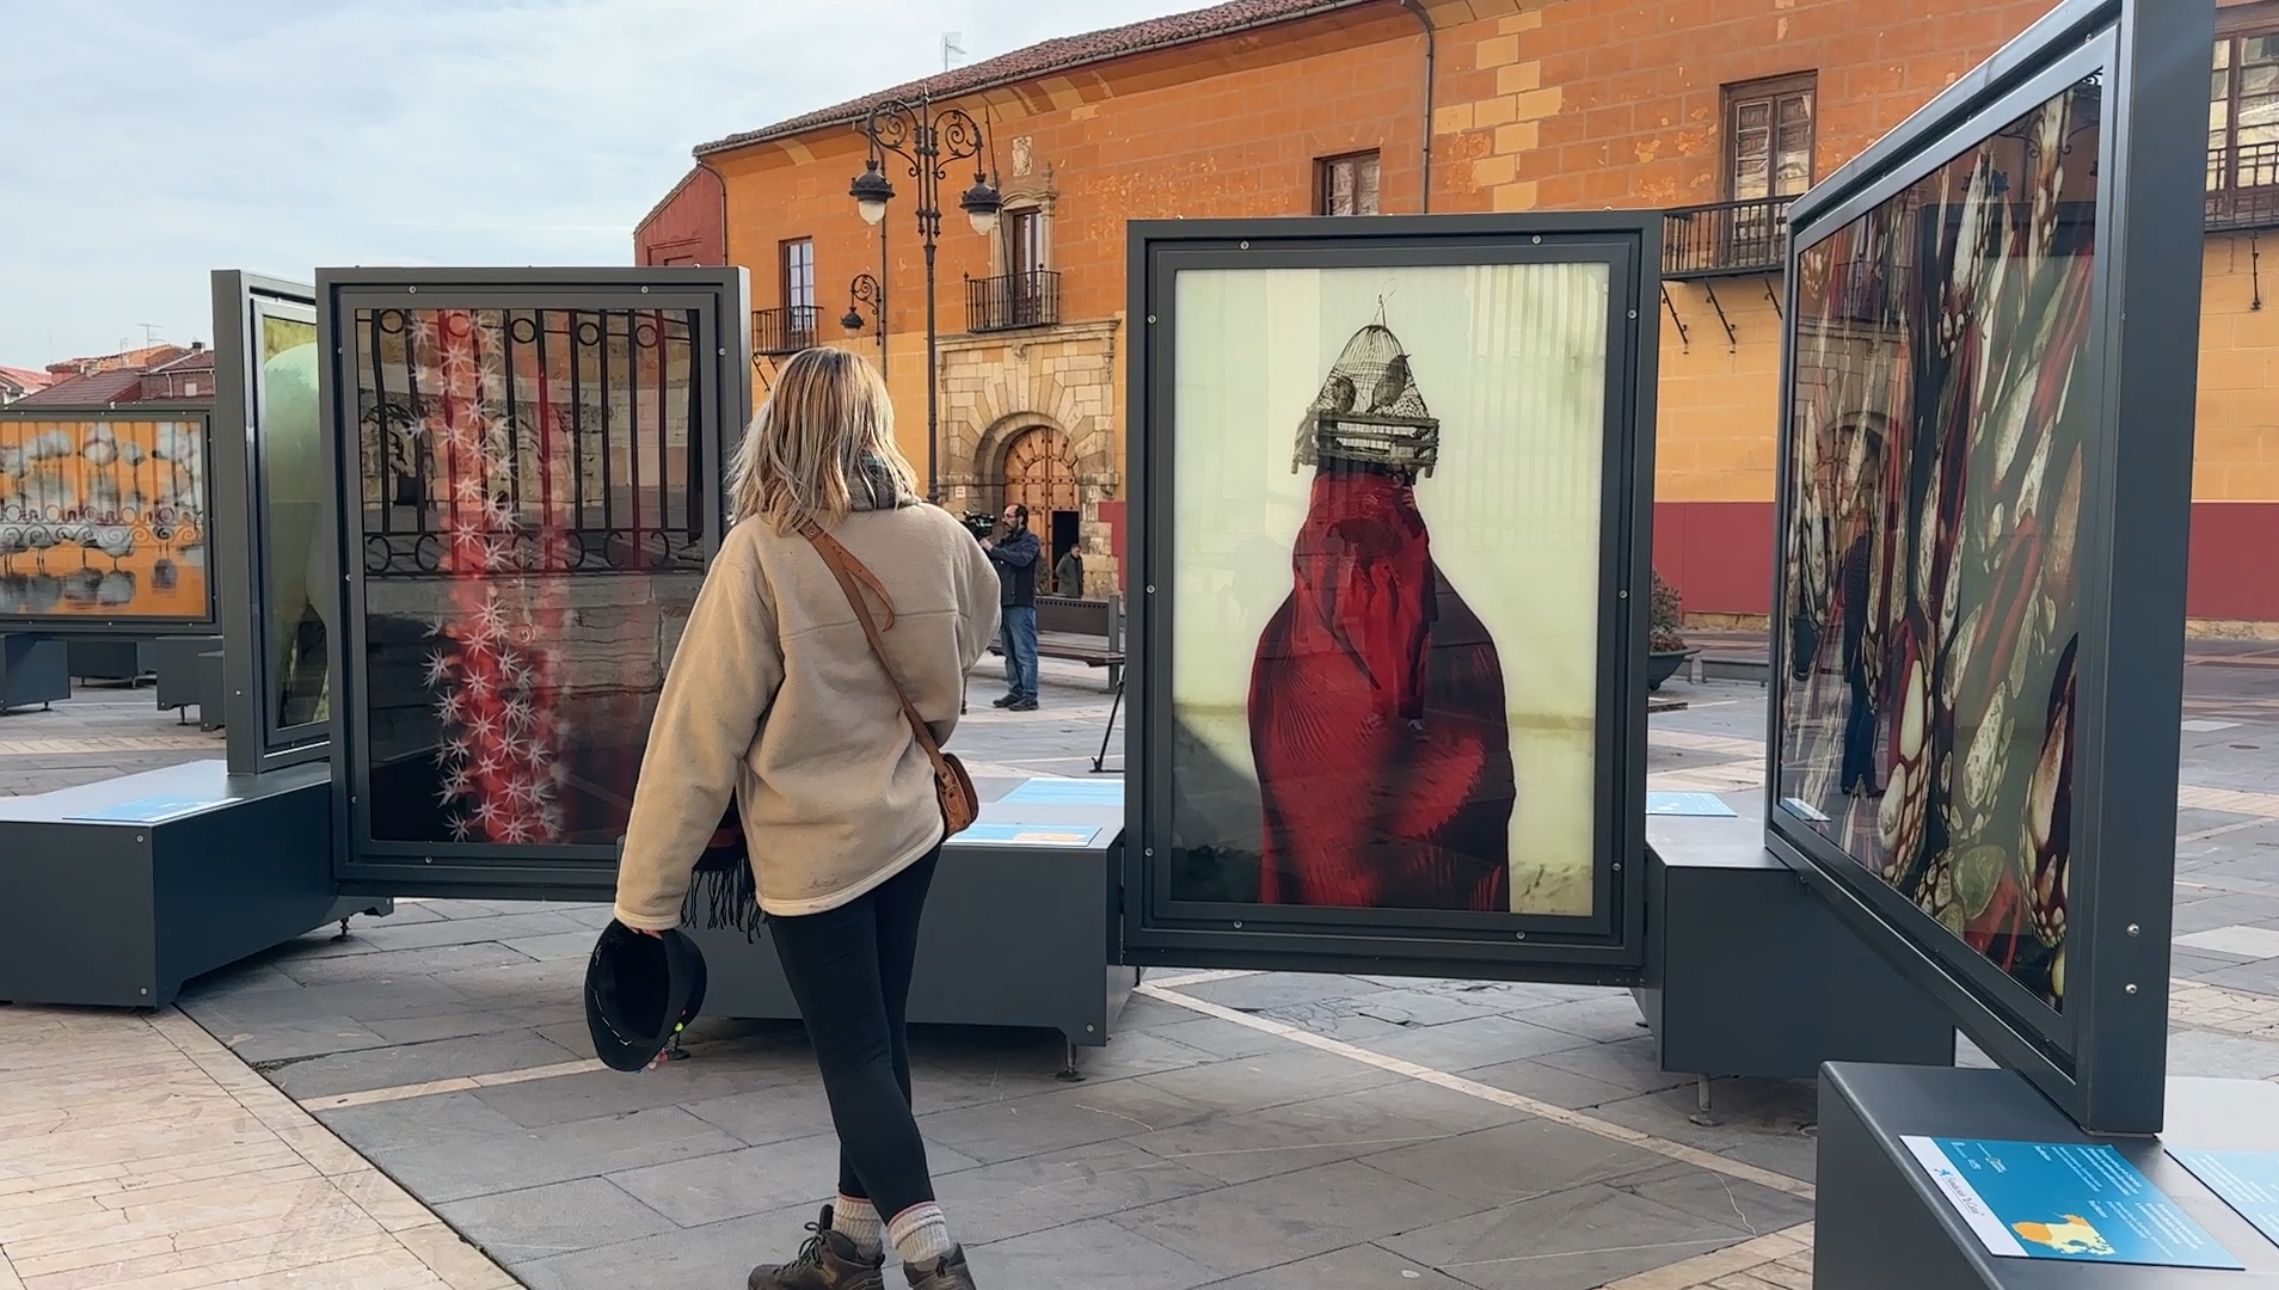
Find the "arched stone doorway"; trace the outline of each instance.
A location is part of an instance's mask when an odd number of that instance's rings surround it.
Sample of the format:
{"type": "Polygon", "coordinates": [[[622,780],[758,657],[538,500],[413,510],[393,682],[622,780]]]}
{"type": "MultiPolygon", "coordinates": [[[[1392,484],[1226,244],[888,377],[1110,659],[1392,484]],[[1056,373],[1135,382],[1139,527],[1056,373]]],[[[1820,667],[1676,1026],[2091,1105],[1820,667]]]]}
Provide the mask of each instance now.
{"type": "Polygon", "coordinates": [[[1046,560],[1053,561],[1080,542],[1082,510],[1077,458],[1069,437],[1056,426],[1037,424],[1020,431],[1006,444],[998,481],[1003,505],[1021,504],[1028,508],[1031,525],[1044,545],[1046,560]]]}

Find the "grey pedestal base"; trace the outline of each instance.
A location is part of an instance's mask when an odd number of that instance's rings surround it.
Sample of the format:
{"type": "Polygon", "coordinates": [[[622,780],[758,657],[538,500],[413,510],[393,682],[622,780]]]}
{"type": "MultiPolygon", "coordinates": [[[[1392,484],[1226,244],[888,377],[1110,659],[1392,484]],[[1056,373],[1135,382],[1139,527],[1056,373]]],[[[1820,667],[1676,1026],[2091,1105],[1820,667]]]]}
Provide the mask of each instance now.
{"type": "Polygon", "coordinates": [[[132,639],[72,638],[67,643],[70,675],[79,680],[135,683],[154,670],[153,641],[132,639]]]}
{"type": "Polygon", "coordinates": [[[389,900],[341,900],[332,874],[330,767],[319,763],[260,776],[231,777],[217,759],[186,764],[35,796],[0,799],[0,1000],[25,1004],[159,1007],[171,1001],[184,982],[362,910],[392,912],[389,900]],[[146,821],[83,819],[93,813],[157,815],[197,802],[186,814],[146,821]]]}
{"type": "MultiPolygon", "coordinates": [[[[1122,825],[1122,808],[1030,807],[1014,811],[992,800],[980,818],[983,826],[1016,818],[1025,823],[1061,823],[1100,830],[1094,846],[1082,847],[993,844],[961,838],[946,844],[925,911],[909,1013],[911,1023],[1059,1030],[1073,1046],[1102,1046],[1138,978],[1137,970],[1112,965],[1116,844],[1122,825]]],[[[799,1017],[765,927],[755,942],[740,933],[690,929],[706,956],[708,977],[704,1012],[721,1017],[786,1020],[799,1017]]],[[[985,799],[1000,796],[1019,783],[999,780],[979,784],[985,799]]]]}
{"type": "Polygon", "coordinates": [[[220,729],[225,725],[227,706],[225,657],[222,651],[217,650],[196,656],[195,691],[194,700],[199,708],[199,727],[205,731],[220,729]]]}
{"type": "Polygon", "coordinates": [[[155,641],[152,646],[156,691],[156,706],[161,710],[181,711],[199,703],[199,656],[204,653],[222,651],[224,641],[218,636],[203,637],[170,637],[155,641]]]}
{"type": "Polygon", "coordinates": [[[1825,1061],[1863,1061],[1952,1066],[1956,1046],[1952,1022],[1931,997],[1901,977],[1860,938],[1849,931],[1762,844],[1762,825],[1751,802],[1736,802],[1739,818],[1650,817],[1646,879],[1649,910],[1645,983],[1635,992],[1668,1071],[1714,1077],[1811,1079],[1825,1061]]]}
{"type": "Polygon", "coordinates": [[[2111,1140],[2136,1167],[2249,1268],[2246,1272],[2153,1268],[1988,1256],[1899,1140],[1907,1135],[2079,1143],[2093,1141],[2015,1072],[1833,1064],[1822,1072],[1814,1261],[1816,1290],[2121,1290],[2272,1290],[2279,1285],[2279,1250],[2164,1153],[2162,1143],[2214,1149],[2279,1150],[2279,1087],[2259,1081],[2171,1079],[2167,1100],[2169,1126],[2162,1139],[2111,1140]]]}
{"type": "Polygon", "coordinates": [[[0,635],[0,714],[12,708],[40,706],[68,698],[70,689],[67,648],[62,640],[24,635],[0,635]]]}

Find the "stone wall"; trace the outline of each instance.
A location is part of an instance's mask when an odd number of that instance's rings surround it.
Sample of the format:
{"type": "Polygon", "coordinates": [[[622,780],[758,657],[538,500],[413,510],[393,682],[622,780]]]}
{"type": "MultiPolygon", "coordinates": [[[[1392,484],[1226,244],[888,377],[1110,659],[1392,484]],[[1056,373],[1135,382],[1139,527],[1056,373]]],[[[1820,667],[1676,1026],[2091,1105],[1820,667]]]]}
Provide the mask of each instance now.
{"type": "Polygon", "coordinates": [[[944,504],[955,513],[994,511],[1002,506],[1005,454],[1022,433],[1042,425],[1066,434],[1076,459],[1076,482],[1081,512],[1080,539],[1088,595],[1101,595],[1115,588],[1116,567],[1107,526],[1102,523],[1098,504],[1122,497],[1115,371],[1119,323],[1112,319],[1029,331],[946,337],[941,342],[942,399],[940,452],[944,504]]]}

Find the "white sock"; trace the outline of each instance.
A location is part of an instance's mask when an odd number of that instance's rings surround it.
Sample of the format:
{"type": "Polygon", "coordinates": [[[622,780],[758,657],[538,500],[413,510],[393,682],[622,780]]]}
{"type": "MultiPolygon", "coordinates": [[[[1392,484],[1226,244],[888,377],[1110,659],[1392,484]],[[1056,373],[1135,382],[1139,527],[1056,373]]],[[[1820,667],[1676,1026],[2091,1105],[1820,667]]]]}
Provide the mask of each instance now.
{"type": "Polygon", "coordinates": [[[929,1202],[913,1206],[894,1217],[886,1231],[898,1255],[906,1266],[930,1268],[957,1250],[950,1238],[945,1217],[939,1205],[929,1202]]]}
{"type": "Polygon", "coordinates": [[[852,1242],[865,1257],[880,1255],[883,1247],[884,1222],[869,1199],[857,1199],[839,1195],[834,1202],[832,1229],[852,1242]]]}

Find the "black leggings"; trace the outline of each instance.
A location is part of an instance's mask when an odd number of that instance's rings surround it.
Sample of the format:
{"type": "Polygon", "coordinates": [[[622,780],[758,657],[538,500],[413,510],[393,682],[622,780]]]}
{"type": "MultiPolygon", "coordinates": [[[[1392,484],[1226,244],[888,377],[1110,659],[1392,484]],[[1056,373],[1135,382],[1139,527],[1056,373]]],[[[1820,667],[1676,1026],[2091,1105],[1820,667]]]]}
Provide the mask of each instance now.
{"type": "Polygon", "coordinates": [[[906,1016],[921,915],[939,857],[938,848],[884,884],[845,906],[808,916],[768,918],[768,924],[790,988],[798,1004],[818,1060],[841,1150],[839,1192],[850,1199],[869,1199],[887,1220],[935,1198],[922,1139],[912,1111],[906,1016]]]}

